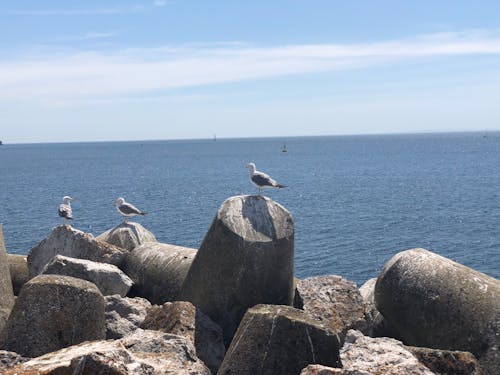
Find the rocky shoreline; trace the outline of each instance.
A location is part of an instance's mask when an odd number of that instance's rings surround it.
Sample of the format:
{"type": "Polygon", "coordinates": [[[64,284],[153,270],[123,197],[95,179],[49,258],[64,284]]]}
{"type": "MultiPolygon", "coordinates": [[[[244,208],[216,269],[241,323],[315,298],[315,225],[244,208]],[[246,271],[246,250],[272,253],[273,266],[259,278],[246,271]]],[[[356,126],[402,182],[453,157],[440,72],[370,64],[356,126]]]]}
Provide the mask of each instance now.
{"type": "Polygon", "coordinates": [[[155,236],[137,223],[124,223],[96,237],[66,225],[58,226],[25,256],[7,254],[0,224],[0,374],[10,375],[19,374],[218,374],[222,375],[257,374],[334,374],[355,375],[378,374],[472,374],[494,375],[500,373],[500,281],[423,249],[411,249],[396,254],[382,269],[379,276],[360,287],[340,276],[330,275],[297,280],[293,274],[294,242],[294,223],[291,214],[282,206],[268,198],[257,196],[235,196],[221,204],[199,250],[156,242],[155,236]]]}

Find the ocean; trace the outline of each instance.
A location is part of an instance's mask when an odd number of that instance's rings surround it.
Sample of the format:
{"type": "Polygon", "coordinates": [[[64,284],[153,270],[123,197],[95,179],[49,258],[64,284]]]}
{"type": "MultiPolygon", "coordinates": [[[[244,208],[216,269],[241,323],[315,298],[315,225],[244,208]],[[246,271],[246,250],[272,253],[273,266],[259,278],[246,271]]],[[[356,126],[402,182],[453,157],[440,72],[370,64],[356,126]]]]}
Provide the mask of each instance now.
{"type": "Polygon", "coordinates": [[[64,195],[73,196],[74,227],[98,235],[120,223],[122,219],[112,204],[119,195],[149,214],[136,220],[155,234],[159,241],[194,248],[198,248],[219,206],[228,197],[241,194],[254,194],[258,191],[249,181],[246,163],[250,162],[288,187],[280,190],[266,190],[265,194],[285,207],[292,213],[295,223],[295,273],[298,278],[336,273],[360,285],[369,278],[376,277],[387,260],[400,251],[417,247],[425,248],[494,277],[500,278],[500,132],[397,135],[344,136],[246,139],[40,144],[0,145],[0,221],[3,225],[7,250],[11,253],[27,254],[31,248],[50,233],[53,227],[61,223],[56,210],[64,195]],[[288,152],[281,152],[285,145],[288,152]]]}

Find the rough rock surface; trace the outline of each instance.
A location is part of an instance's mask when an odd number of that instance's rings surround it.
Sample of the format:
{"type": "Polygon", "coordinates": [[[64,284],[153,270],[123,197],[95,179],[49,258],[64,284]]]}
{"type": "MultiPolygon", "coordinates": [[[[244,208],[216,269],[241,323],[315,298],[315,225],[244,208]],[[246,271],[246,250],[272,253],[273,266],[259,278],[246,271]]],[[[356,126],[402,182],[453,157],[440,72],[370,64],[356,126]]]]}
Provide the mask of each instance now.
{"type": "Polygon", "coordinates": [[[162,304],[168,301],[174,301],[179,300],[179,296],[182,285],[196,253],[195,249],[187,248],[173,245],[154,242],[148,242],[136,248],[127,255],[122,266],[125,273],[133,280],[134,284],[129,294],[131,296],[136,296],[146,298],[152,303],[157,304],[162,304]]]}
{"type": "Polygon", "coordinates": [[[411,375],[432,375],[433,373],[426,366],[419,362],[415,356],[409,351],[405,347],[401,342],[390,338],[372,338],[365,336],[359,331],[351,330],[347,333],[345,344],[341,350],[340,355],[344,370],[353,371],[359,371],[363,374],[373,374],[396,375],[404,374],[411,375]]]}
{"type": "Polygon", "coordinates": [[[223,328],[225,343],[229,343],[243,316],[248,308],[260,303],[291,305],[293,301],[293,292],[294,224],[291,214],[282,206],[266,197],[258,196],[236,196],[227,199],[220,207],[199,249],[188,273],[182,289],[181,299],[190,301],[223,328]]]}
{"type": "Polygon", "coordinates": [[[132,280],[122,271],[114,265],[87,260],[72,258],[60,255],[56,255],[42,270],[41,274],[54,274],[70,276],[86,280],[94,283],[99,289],[103,295],[111,295],[118,294],[121,296],[125,296],[133,284],[132,280]]]}
{"type": "Polygon", "coordinates": [[[0,334],[9,316],[11,310],[14,304],[14,296],[10,272],[8,263],[6,250],[3,235],[3,229],[0,223],[0,334]]]}
{"type": "Polygon", "coordinates": [[[3,374],[3,372],[21,363],[28,361],[30,358],[23,357],[16,353],[2,350],[0,350],[0,374],[3,374]]]}
{"type": "MultiPolygon", "coordinates": [[[[322,365],[313,364],[306,367],[301,371],[300,375],[349,375],[343,369],[324,366],[322,365]]],[[[355,374],[351,374],[354,375],[364,375],[366,374],[357,373],[355,374]]]]}
{"type": "Polygon", "coordinates": [[[140,224],[135,222],[125,222],[97,236],[96,239],[104,241],[130,251],[139,246],[147,242],[155,242],[157,241],[154,235],[140,224]]]}
{"type": "Polygon", "coordinates": [[[34,357],[88,340],[99,340],[105,337],[104,298],[95,285],[87,281],[67,276],[51,275],[40,275],[31,280],[23,287],[5,327],[4,334],[4,348],[29,357],[34,357]]]}
{"type": "Polygon", "coordinates": [[[63,255],[74,258],[84,259],[116,265],[120,265],[127,251],[114,245],[111,245],[106,242],[95,239],[92,234],[83,232],[75,229],[68,225],[62,225],[53,229],[50,235],[30,250],[27,260],[31,277],[39,274],[47,263],[57,254],[63,255]]]}
{"type": "Polygon", "coordinates": [[[303,311],[288,306],[278,305],[257,305],[247,311],[226,354],[223,362],[219,370],[218,375],[236,374],[240,375],[267,374],[278,375],[299,374],[301,370],[309,364],[314,363],[335,367],[341,367],[339,356],[339,343],[337,334],[322,323],[312,318],[303,311]]]}
{"type": "Polygon", "coordinates": [[[365,303],[355,283],[347,280],[339,276],[331,275],[327,276],[312,277],[301,280],[297,283],[294,306],[303,310],[314,318],[319,320],[328,325],[338,334],[342,344],[346,333],[350,329],[356,329],[365,332],[369,329],[369,323],[365,315],[365,303]]]}
{"type": "Polygon", "coordinates": [[[87,342],[44,355],[30,360],[7,371],[4,375],[26,374],[89,375],[107,374],[114,375],[142,375],[146,374],[157,375],[165,374],[194,375],[209,375],[210,371],[196,356],[192,344],[183,337],[156,332],[140,330],[129,337],[119,340],[115,340],[87,342]]]}
{"type": "Polygon", "coordinates": [[[30,278],[29,272],[27,264],[27,255],[7,254],[8,261],[11,278],[14,294],[18,296],[22,287],[30,278]]]}
{"type": "Polygon", "coordinates": [[[154,306],[149,309],[146,317],[140,327],[144,329],[153,330],[179,335],[185,337],[195,345],[197,355],[210,369],[214,373],[217,371],[224,357],[225,351],[223,340],[222,329],[199,309],[189,302],[179,301],[175,302],[168,302],[160,306],[154,306]]]}
{"type": "Polygon", "coordinates": [[[121,297],[119,295],[105,296],[106,338],[109,339],[118,339],[130,334],[134,331],[137,330],[147,315],[147,309],[151,307],[151,303],[146,299],[138,297],[135,298],[121,297]]]}
{"type": "Polygon", "coordinates": [[[432,371],[437,374],[444,375],[481,375],[482,373],[479,363],[472,353],[460,351],[449,351],[437,349],[414,347],[408,346],[410,347],[406,347],[417,359],[432,371]]]}
{"type": "Polygon", "coordinates": [[[385,265],[378,278],[375,289],[375,298],[378,309],[391,324],[395,326],[401,335],[400,339],[409,345],[452,350],[468,351],[474,354],[486,373],[495,373],[500,367],[500,281],[424,249],[413,249],[398,253],[385,265]]]}

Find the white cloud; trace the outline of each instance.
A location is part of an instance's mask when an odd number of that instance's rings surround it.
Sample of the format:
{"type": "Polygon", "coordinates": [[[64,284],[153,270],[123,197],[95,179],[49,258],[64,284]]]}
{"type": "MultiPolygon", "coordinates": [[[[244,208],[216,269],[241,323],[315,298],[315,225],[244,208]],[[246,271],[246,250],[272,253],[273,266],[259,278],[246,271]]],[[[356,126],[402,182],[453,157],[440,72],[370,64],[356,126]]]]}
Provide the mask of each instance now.
{"type": "Polygon", "coordinates": [[[442,56],[500,54],[500,35],[474,32],[428,34],[410,39],[387,41],[365,44],[318,44],[265,47],[252,46],[239,43],[232,45],[191,45],[128,49],[111,53],[89,52],[37,60],[0,61],[0,98],[40,98],[57,100],[66,99],[104,98],[187,87],[260,79],[289,75],[364,68],[382,64],[395,63],[409,59],[434,58],[442,56]]]}
{"type": "Polygon", "coordinates": [[[155,0],[154,3],[155,6],[161,7],[166,5],[167,4],[167,0],[155,0]]]}

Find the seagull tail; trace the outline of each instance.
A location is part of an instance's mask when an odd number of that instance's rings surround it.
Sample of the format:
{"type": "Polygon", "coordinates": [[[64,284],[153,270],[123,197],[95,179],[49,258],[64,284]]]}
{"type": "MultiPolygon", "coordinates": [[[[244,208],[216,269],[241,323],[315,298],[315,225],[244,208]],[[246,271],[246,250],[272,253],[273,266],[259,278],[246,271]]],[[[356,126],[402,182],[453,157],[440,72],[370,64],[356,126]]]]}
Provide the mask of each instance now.
{"type": "Polygon", "coordinates": [[[280,188],[284,188],[288,186],[281,184],[277,184],[276,187],[282,189],[280,188]]]}
{"type": "Polygon", "coordinates": [[[141,212],[140,215],[143,216],[147,215],[149,213],[147,212],[141,212]]]}

